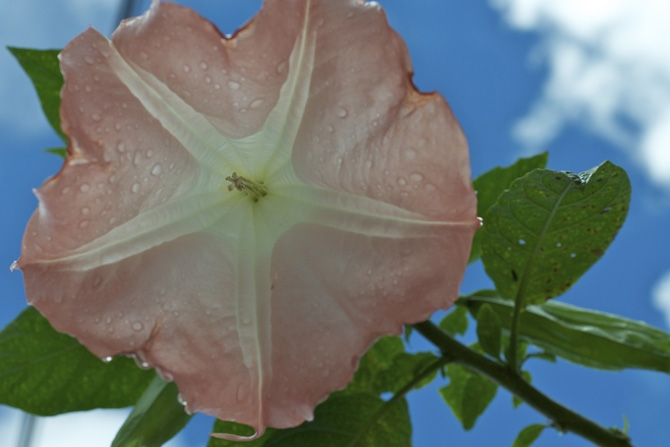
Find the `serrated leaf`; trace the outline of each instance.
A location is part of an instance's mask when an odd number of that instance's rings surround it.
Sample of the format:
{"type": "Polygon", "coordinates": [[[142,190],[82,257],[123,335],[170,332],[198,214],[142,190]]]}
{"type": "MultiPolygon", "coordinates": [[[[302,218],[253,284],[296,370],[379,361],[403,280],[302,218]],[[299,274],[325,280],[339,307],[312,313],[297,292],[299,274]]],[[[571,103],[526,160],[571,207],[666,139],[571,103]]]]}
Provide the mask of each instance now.
{"type": "MultiPolygon", "coordinates": [[[[269,430],[259,439],[243,444],[220,439],[211,439],[206,447],[230,447],[240,445],[255,447],[389,447],[409,447],[411,443],[411,426],[406,401],[402,399],[387,404],[378,397],[370,394],[355,394],[347,395],[339,394],[330,398],[316,408],[314,420],[294,428],[282,430],[269,430]],[[377,411],[386,406],[381,414],[376,418],[377,411]]],[[[249,435],[238,425],[216,421],[213,431],[221,433],[231,428],[238,434],[249,435]]]]}
{"type": "Polygon", "coordinates": [[[75,339],[54,330],[46,319],[35,309],[31,307],[25,310],[0,333],[0,403],[15,407],[36,415],[47,416],[97,408],[119,408],[134,404],[141,395],[155,374],[150,371],[140,370],[129,358],[117,358],[106,364],[91,353],[75,339]]]}
{"type": "Polygon", "coordinates": [[[500,319],[496,313],[491,308],[491,307],[484,304],[479,309],[477,313],[477,334],[479,343],[485,353],[496,358],[500,358],[501,346],[501,337],[502,333],[500,319]]]}
{"type": "Polygon", "coordinates": [[[450,380],[449,384],[439,390],[441,395],[459,421],[461,422],[465,430],[469,430],[474,426],[477,419],[484,411],[493,399],[497,391],[498,386],[481,375],[471,372],[458,364],[449,364],[447,367],[447,375],[450,380]]]}
{"type": "Polygon", "coordinates": [[[522,305],[537,304],[564,293],[600,258],[612,241],[625,220],[630,200],[631,186],[625,171],[609,162],[605,162],[599,166],[580,174],[538,169],[513,182],[509,190],[503,193],[487,215],[487,220],[482,229],[482,258],[486,272],[491,278],[501,296],[508,299],[520,298],[522,305]]]}
{"type": "Polygon", "coordinates": [[[451,311],[451,312],[446,315],[439,324],[439,327],[453,337],[457,334],[462,335],[467,331],[468,326],[467,309],[460,306],[454,306],[451,311]]]}
{"type": "MultiPolygon", "coordinates": [[[[538,305],[528,306],[521,315],[519,337],[526,342],[572,362],[599,369],[618,370],[628,368],[635,368],[653,370],[670,373],[670,334],[643,323],[614,315],[585,309],[558,302],[551,301],[538,305]]],[[[467,305],[472,313],[476,313],[479,307],[485,303],[490,305],[500,318],[503,331],[510,332],[514,303],[499,297],[492,297],[490,291],[484,294],[477,293],[460,299],[459,303],[467,305]]]]}
{"type": "Polygon", "coordinates": [[[184,411],[184,407],[178,401],[178,390],[174,382],[166,382],[159,377],[155,376],[120,429],[110,447],[160,447],[178,433],[192,417],[184,411]]]}
{"type": "Polygon", "coordinates": [[[63,141],[67,143],[67,139],[61,130],[59,110],[60,106],[60,92],[63,85],[63,77],[61,73],[58,58],[59,50],[42,50],[8,47],[9,51],[13,54],[23,69],[32,81],[38,95],[42,108],[49,123],[63,141]]]}
{"type": "Polygon", "coordinates": [[[530,447],[536,440],[540,436],[542,432],[547,426],[544,424],[532,424],[523,429],[519,434],[511,447],[530,447]]]}
{"type": "MultiPolygon", "coordinates": [[[[481,217],[486,221],[486,217],[489,209],[496,201],[502,192],[509,188],[512,182],[518,178],[537,168],[545,168],[548,158],[548,153],[546,152],[527,158],[521,158],[511,165],[507,167],[497,167],[479,176],[473,183],[474,188],[477,193],[477,215],[481,217]]],[[[479,231],[475,235],[472,246],[469,262],[473,262],[481,257],[481,235],[479,231]]]]}

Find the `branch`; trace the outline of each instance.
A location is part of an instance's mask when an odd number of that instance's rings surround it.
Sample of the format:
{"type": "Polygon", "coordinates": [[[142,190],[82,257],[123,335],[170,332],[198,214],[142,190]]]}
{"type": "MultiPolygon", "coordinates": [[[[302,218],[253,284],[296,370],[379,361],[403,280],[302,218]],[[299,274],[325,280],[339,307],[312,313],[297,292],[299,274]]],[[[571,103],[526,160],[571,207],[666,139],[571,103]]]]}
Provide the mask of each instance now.
{"type": "Polygon", "coordinates": [[[477,353],[454,339],[430,321],[414,324],[414,328],[433,344],[439,348],[443,355],[453,362],[460,364],[473,371],[483,375],[495,383],[505,388],[526,403],[553,421],[553,426],[560,431],[570,431],[602,447],[633,447],[629,437],[625,434],[615,429],[608,429],[586,418],[551,399],[535,388],[514,371],[495,362],[477,353]]]}

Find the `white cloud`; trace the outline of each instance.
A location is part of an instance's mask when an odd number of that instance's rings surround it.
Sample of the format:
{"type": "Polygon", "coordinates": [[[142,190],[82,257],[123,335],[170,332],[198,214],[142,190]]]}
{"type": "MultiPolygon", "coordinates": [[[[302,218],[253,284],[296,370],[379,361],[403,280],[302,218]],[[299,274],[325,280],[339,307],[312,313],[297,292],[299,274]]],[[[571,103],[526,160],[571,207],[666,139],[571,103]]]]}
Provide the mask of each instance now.
{"type": "MultiPolygon", "coordinates": [[[[109,447],[117,432],[129,414],[129,410],[93,410],[91,411],[70,413],[53,417],[43,418],[37,418],[32,439],[31,447],[109,447]]],[[[18,444],[23,416],[20,411],[4,408],[0,415],[0,429],[3,445],[12,446],[18,444]]],[[[183,439],[178,436],[168,443],[165,447],[186,447],[183,439]]]]}
{"type": "Polygon", "coordinates": [[[120,0],[99,0],[92,2],[88,0],[68,0],[62,1],[38,0],[3,1],[0,19],[0,104],[13,106],[0,106],[0,127],[22,134],[48,131],[48,125],[44,119],[30,82],[17,63],[4,47],[11,46],[33,48],[61,48],[74,37],[92,25],[105,34],[109,34],[114,26],[113,22],[119,9],[120,0]]]}
{"type": "Polygon", "coordinates": [[[670,329],[670,272],[667,272],[658,282],[653,288],[652,293],[653,302],[657,309],[662,312],[665,318],[666,324],[670,329]]]}
{"type": "Polygon", "coordinates": [[[543,93],[526,116],[519,121],[514,131],[516,137],[530,147],[541,147],[556,137],[568,122],[580,125],[625,149],[645,168],[653,181],[662,186],[670,188],[670,69],[670,29],[667,25],[667,19],[670,15],[670,2],[662,0],[491,0],[492,5],[501,11],[509,24],[520,30],[537,32],[542,37],[535,56],[548,65],[550,74],[543,88],[543,93]]]}

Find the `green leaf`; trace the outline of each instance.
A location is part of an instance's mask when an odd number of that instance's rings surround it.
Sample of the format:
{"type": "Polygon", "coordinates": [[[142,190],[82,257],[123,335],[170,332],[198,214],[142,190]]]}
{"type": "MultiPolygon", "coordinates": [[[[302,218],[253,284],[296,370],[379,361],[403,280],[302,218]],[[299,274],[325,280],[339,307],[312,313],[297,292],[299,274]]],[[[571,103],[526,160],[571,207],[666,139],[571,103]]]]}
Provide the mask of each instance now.
{"type": "Polygon", "coordinates": [[[515,181],[490,210],[482,230],[482,258],[485,269],[502,297],[509,299],[521,298],[521,305],[538,304],[563,293],[600,258],[612,241],[626,218],[631,194],[631,186],[625,171],[608,161],[593,169],[579,174],[538,169],[515,181]]]}
{"type": "MultiPolygon", "coordinates": [[[[413,380],[416,376],[438,360],[436,356],[427,352],[411,354],[403,352],[394,357],[393,362],[390,368],[380,371],[376,376],[373,385],[373,392],[378,393],[390,392],[396,393],[413,380]]],[[[433,381],[437,373],[437,369],[415,385],[414,389],[419,389],[433,381]]]]}
{"type": "Polygon", "coordinates": [[[532,424],[523,429],[519,434],[511,447],[530,447],[541,434],[547,426],[544,424],[532,424]]]}
{"type": "MultiPolygon", "coordinates": [[[[520,177],[535,169],[545,167],[548,159],[548,153],[545,152],[529,158],[521,158],[512,165],[507,167],[497,167],[479,176],[473,183],[474,188],[477,193],[477,215],[483,218],[486,223],[488,210],[496,201],[502,192],[509,188],[510,184],[515,180],[520,177]]],[[[473,242],[469,262],[473,262],[481,257],[481,232],[476,232],[473,242]]]]}
{"type": "Polygon", "coordinates": [[[67,335],[56,332],[45,318],[31,306],[25,310],[0,333],[0,403],[12,406],[34,414],[45,416],[97,408],[119,408],[134,404],[141,395],[154,375],[151,371],[140,370],[130,358],[117,358],[106,364],[91,353],[75,339],[67,335]]]}
{"type": "MultiPolygon", "coordinates": [[[[540,305],[529,305],[521,315],[519,337],[528,343],[537,346],[545,351],[575,363],[594,368],[612,370],[635,368],[653,370],[670,373],[670,334],[643,323],[614,315],[585,309],[558,302],[549,301],[540,305]]],[[[508,300],[492,297],[490,290],[483,294],[478,293],[460,299],[458,303],[467,305],[474,315],[483,304],[489,304],[499,317],[504,331],[509,332],[511,324],[514,304],[508,300]]]]}
{"type": "Polygon", "coordinates": [[[159,447],[176,435],[187,423],[192,417],[185,412],[184,407],[178,400],[178,390],[174,382],[167,382],[156,375],[120,429],[112,443],[111,447],[159,447]]]}
{"type": "Polygon", "coordinates": [[[377,375],[381,372],[392,368],[395,357],[400,354],[405,352],[403,344],[399,337],[387,336],[379,339],[361,359],[353,380],[343,392],[349,394],[354,394],[368,392],[376,392],[376,387],[375,383],[377,375]]]}
{"type": "MultiPolygon", "coordinates": [[[[406,402],[403,398],[392,402],[384,402],[379,397],[369,394],[354,394],[348,395],[338,394],[331,397],[316,408],[314,420],[303,424],[296,428],[281,430],[268,430],[261,438],[244,444],[215,438],[210,439],[207,447],[229,447],[239,445],[254,447],[397,447],[409,447],[411,443],[411,426],[406,402]],[[378,413],[382,407],[384,412],[378,413]]],[[[231,432],[226,430],[232,428],[239,434],[250,435],[249,431],[243,431],[244,427],[220,421],[216,421],[213,432],[231,432]]]]}
{"type": "Polygon", "coordinates": [[[457,334],[463,335],[467,330],[468,326],[467,309],[459,306],[454,306],[449,314],[446,315],[439,324],[439,327],[453,337],[457,334]]]}
{"type": "Polygon", "coordinates": [[[459,421],[461,422],[465,430],[469,430],[474,426],[477,419],[484,411],[493,399],[497,391],[497,385],[480,375],[472,372],[457,364],[449,364],[447,367],[447,375],[450,380],[449,384],[439,390],[443,398],[459,421]]]}
{"type": "Polygon", "coordinates": [[[501,337],[502,333],[500,319],[498,315],[493,311],[491,307],[484,304],[478,309],[477,316],[477,334],[479,343],[484,352],[491,356],[498,358],[500,357],[501,347],[501,337]]]}
{"type": "Polygon", "coordinates": [[[66,158],[67,152],[67,148],[49,148],[44,150],[48,153],[50,153],[56,155],[64,159],[66,158]]]}
{"type": "Polygon", "coordinates": [[[14,56],[32,81],[37,93],[46,117],[52,127],[63,141],[67,143],[67,139],[61,130],[59,110],[60,106],[60,92],[63,85],[63,77],[61,73],[58,58],[59,50],[39,50],[8,47],[9,50],[14,56]]]}

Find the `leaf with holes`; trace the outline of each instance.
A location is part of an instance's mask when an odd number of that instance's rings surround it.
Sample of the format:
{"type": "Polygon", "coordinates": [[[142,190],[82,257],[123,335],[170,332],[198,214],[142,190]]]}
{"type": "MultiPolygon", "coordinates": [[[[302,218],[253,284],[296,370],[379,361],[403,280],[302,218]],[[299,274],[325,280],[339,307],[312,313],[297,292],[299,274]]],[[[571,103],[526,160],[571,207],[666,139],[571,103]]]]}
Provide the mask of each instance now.
{"type": "Polygon", "coordinates": [[[540,303],[563,293],[602,256],[623,224],[629,207],[631,188],[626,172],[608,161],[599,166],[579,174],[538,169],[513,182],[509,190],[503,193],[487,215],[487,221],[482,229],[482,258],[486,271],[494,282],[501,296],[507,299],[518,299],[521,305],[540,303]]]}
{"type": "MultiPolygon", "coordinates": [[[[511,165],[506,167],[496,167],[476,178],[473,183],[474,188],[477,193],[477,213],[486,223],[488,211],[502,193],[509,188],[512,182],[533,170],[545,167],[548,159],[548,152],[543,153],[527,158],[521,158],[511,165]]],[[[481,242],[482,232],[477,232],[473,241],[469,262],[473,262],[477,260],[481,257],[481,242]]]]}

